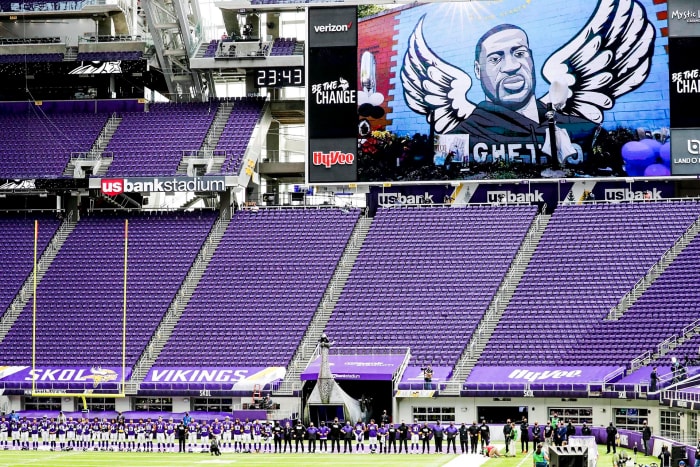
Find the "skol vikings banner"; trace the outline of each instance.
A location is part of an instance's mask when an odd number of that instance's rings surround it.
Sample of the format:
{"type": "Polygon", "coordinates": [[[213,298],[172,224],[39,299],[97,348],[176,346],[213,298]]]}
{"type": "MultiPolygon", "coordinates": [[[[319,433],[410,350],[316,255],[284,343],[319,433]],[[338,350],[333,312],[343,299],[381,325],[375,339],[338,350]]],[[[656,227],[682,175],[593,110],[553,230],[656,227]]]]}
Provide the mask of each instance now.
{"type": "Polygon", "coordinates": [[[669,138],[669,80],[666,30],[668,25],[666,3],[652,0],[503,0],[475,2],[445,2],[405,6],[359,22],[358,55],[358,135],[358,181],[556,178],[582,176],[661,176],[670,174],[669,160],[661,157],[661,147],[669,138]],[[556,140],[556,153],[552,154],[551,138],[556,140]]]}

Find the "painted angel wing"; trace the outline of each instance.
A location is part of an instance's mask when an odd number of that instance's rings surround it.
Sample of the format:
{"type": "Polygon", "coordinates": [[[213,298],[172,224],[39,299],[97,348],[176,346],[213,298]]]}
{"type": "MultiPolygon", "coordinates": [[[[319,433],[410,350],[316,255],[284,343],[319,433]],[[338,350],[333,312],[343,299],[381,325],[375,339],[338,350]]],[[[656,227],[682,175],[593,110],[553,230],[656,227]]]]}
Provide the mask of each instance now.
{"type": "Polygon", "coordinates": [[[466,95],[471,87],[472,81],[469,75],[460,69],[440,59],[426,44],[422,30],[424,17],[422,17],[410,37],[408,43],[408,48],[404,56],[401,72],[401,79],[404,91],[404,95],[407,105],[414,111],[425,116],[429,124],[434,124],[436,133],[447,133],[470,115],[476,106],[467,99],[466,95]]]}
{"type": "MultiPolygon", "coordinates": [[[[601,0],[596,10],[582,30],[568,43],[551,55],[544,65],[542,71],[544,78],[550,83],[561,80],[568,88],[568,99],[560,112],[571,115],[577,115],[598,123],[603,122],[603,111],[612,108],[617,98],[639,87],[645,80],[649,74],[655,38],[655,29],[647,18],[644,8],[635,0],[601,0]]],[[[547,94],[542,98],[542,102],[549,102],[551,97],[547,94]]]]}

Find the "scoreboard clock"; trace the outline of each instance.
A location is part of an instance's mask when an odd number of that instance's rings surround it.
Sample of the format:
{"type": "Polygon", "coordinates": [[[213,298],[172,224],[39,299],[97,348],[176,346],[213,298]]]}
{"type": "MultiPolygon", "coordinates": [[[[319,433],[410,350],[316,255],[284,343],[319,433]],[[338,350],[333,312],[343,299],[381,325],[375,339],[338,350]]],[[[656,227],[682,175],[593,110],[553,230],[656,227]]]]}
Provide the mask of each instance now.
{"type": "Polygon", "coordinates": [[[304,86],[304,66],[298,66],[296,67],[288,67],[266,68],[257,69],[253,70],[253,75],[255,88],[269,87],[304,86]]]}

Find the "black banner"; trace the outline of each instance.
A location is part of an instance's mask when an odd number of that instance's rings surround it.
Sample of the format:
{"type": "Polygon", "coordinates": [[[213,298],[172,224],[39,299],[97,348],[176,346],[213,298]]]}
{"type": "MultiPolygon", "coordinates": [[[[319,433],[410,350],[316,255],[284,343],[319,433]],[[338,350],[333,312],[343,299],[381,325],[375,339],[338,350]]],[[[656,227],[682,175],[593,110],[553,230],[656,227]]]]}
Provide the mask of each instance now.
{"type": "Polygon", "coordinates": [[[700,127],[700,114],[697,110],[700,106],[700,59],[697,53],[700,48],[700,37],[684,38],[671,37],[669,41],[670,105],[670,120],[672,128],[681,128],[700,127]]]}

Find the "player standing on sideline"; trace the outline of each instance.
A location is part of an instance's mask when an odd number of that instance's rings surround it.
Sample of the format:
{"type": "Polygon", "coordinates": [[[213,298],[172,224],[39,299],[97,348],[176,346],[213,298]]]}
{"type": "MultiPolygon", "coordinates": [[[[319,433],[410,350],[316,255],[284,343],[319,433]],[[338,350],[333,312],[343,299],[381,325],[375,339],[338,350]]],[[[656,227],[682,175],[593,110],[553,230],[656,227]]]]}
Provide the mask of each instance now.
{"type": "Polygon", "coordinates": [[[117,435],[118,429],[118,424],[116,419],[112,419],[109,430],[109,438],[110,446],[109,451],[116,451],[117,445],[118,433],[117,435]]]}
{"type": "Polygon", "coordinates": [[[147,426],[146,422],[142,419],[140,419],[137,428],[137,440],[138,448],[137,448],[140,453],[143,450],[144,453],[146,451],[147,435],[147,426]]]}
{"type": "Polygon", "coordinates": [[[253,449],[257,452],[261,452],[262,448],[262,427],[259,421],[255,420],[252,425],[253,449]]]}
{"type": "Polygon", "coordinates": [[[350,421],[346,421],[346,423],[341,430],[343,434],[344,444],[344,448],[343,453],[345,453],[349,450],[350,453],[352,453],[352,440],[354,436],[352,427],[350,421]]]}
{"type": "Polygon", "coordinates": [[[166,426],[166,436],[167,442],[168,452],[174,452],[175,448],[175,439],[176,425],[172,417],[170,417],[166,426]]]}
{"type": "Polygon", "coordinates": [[[242,442],[245,447],[243,452],[252,452],[251,446],[252,442],[252,425],[248,418],[243,424],[243,429],[242,442]]]}
{"type": "Polygon", "coordinates": [[[359,418],[355,425],[354,430],[356,445],[355,451],[359,453],[360,447],[364,453],[365,425],[359,418]]]}
{"type": "Polygon", "coordinates": [[[268,419],[263,426],[262,431],[263,443],[265,447],[265,452],[271,453],[272,449],[273,435],[273,428],[271,423],[268,419]]]}
{"type": "Polygon", "coordinates": [[[126,446],[126,429],[123,421],[118,420],[117,421],[117,434],[118,450],[121,452],[126,446]]]}
{"type": "Polygon", "coordinates": [[[199,425],[195,420],[191,420],[187,426],[187,446],[188,452],[192,453],[197,444],[197,436],[199,425]]]}
{"type": "Polygon", "coordinates": [[[31,423],[30,427],[31,431],[32,447],[33,450],[38,450],[39,441],[39,424],[38,419],[34,418],[31,423]]]}
{"type": "Polygon", "coordinates": [[[411,452],[419,453],[420,436],[421,432],[421,427],[416,418],[410,430],[411,434],[411,452]]]}
{"type": "Polygon", "coordinates": [[[20,437],[19,424],[19,420],[15,418],[11,418],[10,425],[10,434],[12,441],[12,449],[15,450],[19,449],[20,445],[20,437]]]}
{"type": "Polygon", "coordinates": [[[159,453],[163,451],[160,449],[165,449],[166,444],[166,440],[165,433],[166,427],[162,417],[159,417],[155,424],[156,442],[156,446],[159,453]]]}
{"type": "Polygon", "coordinates": [[[67,431],[67,447],[73,449],[77,446],[75,444],[76,436],[76,424],[73,417],[69,417],[66,427],[67,431]]]}
{"type": "Polygon", "coordinates": [[[243,439],[242,435],[243,431],[243,427],[238,417],[233,424],[233,443],[235,452],[239,452],[243,451],[243,439]]]}
{"type": "Polygon", "coordinates": [[[109,448],[110,426],[108,421],[105,417],[100,425],[100,450],[105,451],[109,448]]]}
{"type": "Polygon", "coordinates": [[[4,416],[0,420],[0,444],[3,450],[9,450],[8,443],[8,435],[10,427],[10,422],[8,422],[4,416]]]}
{"type": "Polygon", "coordinates": [[[232,429],[233,425],[232,424],[229,416],[226,416],[223,422],[222,427],[222,441],[221,446],[225,449],[231,449],[232,435],[232,429]]]}
{"type": "Polygon", "coordinates": [[[20,446],[21,450],[29,450],[29,423],[26,417],[23,417],[20,426],[20,446]]]}
{"type": "Polygon", "coordinates": [[[53,418],[49,424],[49,441],[50,451],[55,451],[56,447],[57,424],[55,418],[53,418]]]}
{"type": "Polygon", "coordinates": [[[96,451],[99,450],[101,439],[101,432],[99,420],[96,416],[91,425],[91,448],[96,451]]]}
{"type": "Polygon", "coordinates": [[[377,437],[379,448],[379,453],[383,453],[387,452],[386,445],[386,438],[388,433],[388,429],[382,421],[377,431],[377,437]]]}
{"type": "Polygon", "coordinates": [[[330,432],[329,426],[328,428],[323,420],[321,422],[318,433],[319,439],[319,452],[328,452],[327,440],[330,432]]]}
{"type": "Polygon", "coordinates": [[[211,434],[210,427],[206,420],[202,420],[202,422],[199,428],[200,444],[202,453],[206,453],[209,449],[211,444],[210,443],[210,438],[211,434]]]}
{"type": "Polygon", "coordinates": [[[136,426],[133,421],[134,420],[130,420],[126,426],[127,442],[127,452],[135,451],[136,430],[136,426]]]}
{"type": "Polygon", "coordinates": [[[41,433],[42,447],[44,448],[48,447],[49,443],[48,430],[49,426],[49,422],[48,417],[44,416],[41,423],[40,427],[41,433]]]}
{"type": "Polygon", "coordinates": [[[378,427],[374,419],[371,419],[369,424],[367,425],[366,430],[368,434],[368,438],[369,448],[370,452],[376,452],[377,448],[377,443],[378,427]]]}
{"type": "Polygon", "coordinates": [[[64,451],[66,446],[66,437],[67,427],[65,422],[63,422],[59,421],[57,429],[60,449],[62,451],[64,451]]]}
{"type": "Polygon", "coordinates": [[[213,423],[210,425],[211,436],[217,440],[217,444],[218,444],[222,445],[220,443],[222,436],[222,426],[221,422],[218,421],[218,418],[215,418],[213,423]]]}

